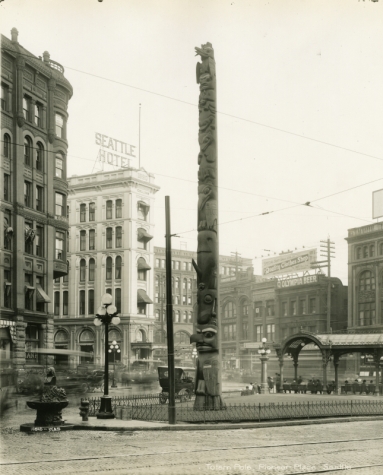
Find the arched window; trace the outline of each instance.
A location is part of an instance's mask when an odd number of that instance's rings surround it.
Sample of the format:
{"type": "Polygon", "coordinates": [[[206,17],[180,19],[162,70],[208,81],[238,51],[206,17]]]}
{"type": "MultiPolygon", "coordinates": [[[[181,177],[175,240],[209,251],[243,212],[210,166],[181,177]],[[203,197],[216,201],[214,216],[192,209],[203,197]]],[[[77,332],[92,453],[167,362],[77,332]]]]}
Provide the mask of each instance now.
{"type": "Polygon", "coordinates": [[[90,260],[89,258],[89,282],[93,282],[95,279],[95,261],[92,257],[90,260]]]}
{"type": "Polygon", "coordinates": [[[187,322],[187,313],[185,310],[183,313],[183,317],[182,321],[185,322],[187,322]]]}
{"type": "Polygon", "coordinates": [[[177,345],[186,345],[190,344],[190,339],[189,335],[185,332],[181,331],[174,333],[174,344],[177,345]]]}
{"type": "Polygon", "coordinates": [[[108,200],[106,203],[106,219],[112,219],[112,210],[113,204],[112,200],[108,200]]]}
{"type": "Polygon", "coordinates": [[[368,258],[368,246],[364,246],[363,249],[363,258],[368,258]]]}
{"type": "Polygon", "coordinates": [[[362,258],[362,251],[361,247],[357,247],[355,250],[355,258],[358,260],[362,258]]]}
{"type": "Polygon", "coordinates": [[[81,259],[80,264],[80,282],[85,282],[86,278],[86,263],[85,259],[81,259]]]}
{"type": "Polygon", "coordinates": [[[183,290],[186,290],[187,286],[187,279],[183,279],[183,287],[182,285],[183,290]]]}
{"type": "Polygon", "coordinates": [[[366,291],[375,290],[375,278],[372,273],[371,271],[363,271],[359,278],[359,291],[366,291]]]}
{"type": "Polygon", "coordinates": [[[115,291],[115,305],[117,309],[117,313],[121,313],[121,288],[116,288],[115,291]]]}
{"type": "Polygon", "coordinates": [[[95,250],[95,231],[96,230],[93,229],[89,230],[89,250],[95,250]]]}
{"type": "Polygon", "coordinates": [[[188,290],[191,290],[192,288],[192,279],[188,279],[188,287],[187,285],[188,290]]]}
{"type": "Polygon", "coordinates": [[[32,141],[30,137],[26,136],[24,139],[24,164],[27,166],[31,167],[32,163],[32,141]]]}
{"type": "Polygon", "coordinates": [[[88,314],[94,314],[94,290],[92,289],[91,288],[88,292],[88,314]]]}
{"type": "Polygon", "coordinates": [[[89,203],[89,221],[94,221],[95,219],[95,203],[93,202],[91,203],[89,203]]]}
{"type": "Polygon", "coordinates": [[[106,280],[112,280],[112,257],[108,256],[106,260],[106,280]]]}
{"type": "Polygon", "coordinates": [[[81,231],[80,232],[80,251],[85,251],[86,249],[86,232],[87,231],[83,230],[81,231]]]}
{"type": "Polygon", "coordinates": [[[115,229],[115,233],[116,233],[115,237],[116,241],[116,248],[121,248],[122,246],[122,228],[121,226],[117,226],[115,229]]]}
{"type": "Polygon", "coordinates": [[[144,330],[140,329],[139,329],[137,330],[136,331],[136,342],[146,342],[146,332],[144,330]]]}
{"type": "Polygon", "coordinates": [[[37,142],[36,159],[36,169],[40,171],[43,171],[44,163],[44,148],[41,142],[37,142]]]}
{"type": "Polygon", "coordinates": [[[9,135],[8,134],[4,134],[3,153],[4,157],[9,158],[11,158],[11,140],[9,135]]]}
{"type": "Polygon", "coordinates": [[[122,260],[121,256],[117,256],[115,262],[115,279],[121,279],[122,261],[122,260]]]}
{"type": "Polygon", "coordinates": [[[248,302],[246,300],[242,300],[241,303],[241,307],[240,312],[241,310],[241,315],[245,317],[248,316],[248,302]]]}
{"type": "Polygon", "coordinates": [[[85,205],[84,203],[80,205],[80,222],[85,222],[86,220],[86,203],[85,205]]]}
{"type": "Polygon", "coordinates": [[[80,356],[80,362],[81,364],[92,363],[94,362],[94,348],[95,338],[93,333],[89,330],[84,330],[80,335],[79,341],[80,345],[80,351],[88,354],[85,357],[84,355],[80,356]]]}
{"type": "Polygon", "coordinates": [[[111,227],[107,227],[109,228],[106,228],[106,247],[107,249],[111,249],[112,247],[112,241],[113,231],[111,227]]]}
{"type": "Polygon", "coordinates": [[[175,282],[175,289],[179,289],[180,279],[179,277],[176,277],[175,282]]]}
{"type": "Polygon", "coordinates": [[[236,316],[236,309],[234,303],[230,301],[230,302],[227,303],[224,309],[224,318],[235,318],[236,316]]]}

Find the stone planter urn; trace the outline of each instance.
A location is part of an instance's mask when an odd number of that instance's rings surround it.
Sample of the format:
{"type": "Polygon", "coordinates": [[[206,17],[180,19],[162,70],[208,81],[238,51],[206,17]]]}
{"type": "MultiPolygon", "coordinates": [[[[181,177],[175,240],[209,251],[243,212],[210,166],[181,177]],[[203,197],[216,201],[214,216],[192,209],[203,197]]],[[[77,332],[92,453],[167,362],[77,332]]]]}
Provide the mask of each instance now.
{"type": "Polygon", "coordinates": [[[68,406],[68,401],[54,401],[50,402],[32,401],[26,401],[29,408],[37,410],[36,419],[34,425],[39,427],[50,426],[61,426],[64,422],[62,419],[62,409],[68,406]]]}

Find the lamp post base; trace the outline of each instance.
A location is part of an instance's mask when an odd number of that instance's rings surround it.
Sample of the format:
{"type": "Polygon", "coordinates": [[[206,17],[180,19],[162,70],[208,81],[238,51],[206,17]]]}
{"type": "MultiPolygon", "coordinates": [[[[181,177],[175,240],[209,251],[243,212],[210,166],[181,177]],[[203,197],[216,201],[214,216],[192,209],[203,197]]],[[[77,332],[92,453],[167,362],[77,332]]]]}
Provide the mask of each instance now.
{"type": "Polygon", "coordinates": [[[112,400],[110,396],[102,396],[101,398],[101,402],[100,409],[96,416],[98,420],[99,419],[111,419],[115,418],[115,415],[112,410],[112,400]]]}

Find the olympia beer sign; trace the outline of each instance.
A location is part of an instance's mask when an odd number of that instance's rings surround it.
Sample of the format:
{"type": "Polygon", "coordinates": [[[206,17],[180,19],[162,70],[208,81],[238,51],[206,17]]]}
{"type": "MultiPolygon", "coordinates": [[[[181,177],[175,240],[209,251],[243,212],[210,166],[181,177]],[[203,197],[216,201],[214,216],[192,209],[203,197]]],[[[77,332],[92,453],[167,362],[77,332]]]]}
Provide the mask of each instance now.
{"type": "Polygon", "coordinates": [[[131,157],[135,158],[134,152],[135,146],[126,143],[121,141],[99,133],[95,133],[95,138],[96,144],[100,146],[99,154],[97,158],[100,162],[105,163],[119,167],[125,168],[129,168],[131,165],[131,157]]]}
{"type": "Polygon", "coordinates": [[[317,259],[317,253],[316,249],[312,249],[295,253],[291,253],[271,258],[265,259],[262,262],[262,272],[265,277],[270,277],[279,275],[295,273],[299,271],[305,271],[310,270],[317,259]]]}

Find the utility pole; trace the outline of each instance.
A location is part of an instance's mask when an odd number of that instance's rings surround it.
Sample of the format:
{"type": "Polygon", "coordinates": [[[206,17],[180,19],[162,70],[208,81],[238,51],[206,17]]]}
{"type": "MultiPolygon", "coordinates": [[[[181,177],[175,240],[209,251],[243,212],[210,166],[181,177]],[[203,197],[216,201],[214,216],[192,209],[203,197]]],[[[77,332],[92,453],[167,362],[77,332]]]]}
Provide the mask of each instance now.
{"type": "Polygon", "coordinates": [[[238,257],[242,255],[236,251],[235,253],[233,252],[231,253],[233,258],[235,255],[235,274],[237,277],[238,273],[238,257]]]}
{"type": "Polygon", "coordinates": [[[335,257],[335,249],[334,242],[330,241],[330,237],[325,241],[320,241],[321,253],[321,257],[326,257],[325,265],[328,269],[328,276],[327,299],[327,314],[326,329],[327,333],[331,333],[331,286],[332,288],[331,281],[331,257],[335,257]]]}

